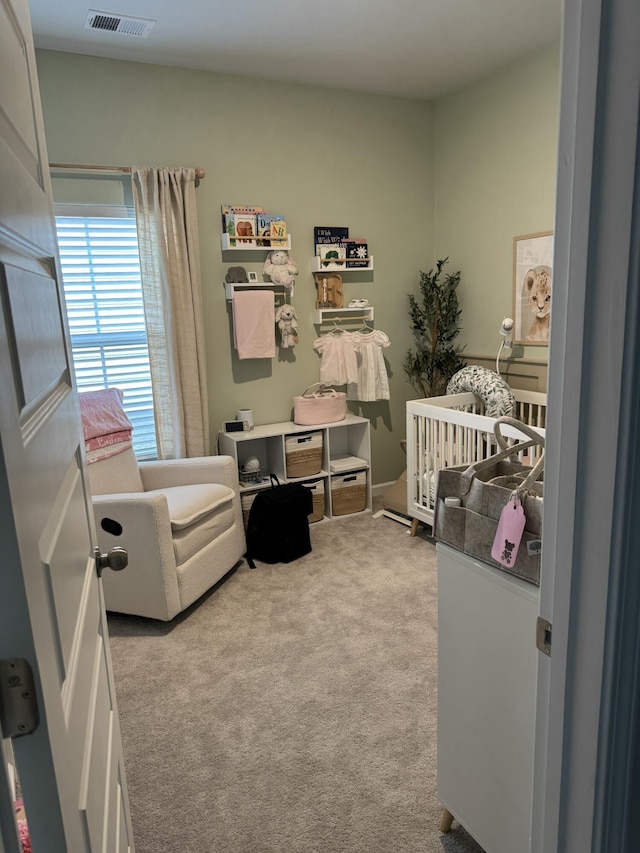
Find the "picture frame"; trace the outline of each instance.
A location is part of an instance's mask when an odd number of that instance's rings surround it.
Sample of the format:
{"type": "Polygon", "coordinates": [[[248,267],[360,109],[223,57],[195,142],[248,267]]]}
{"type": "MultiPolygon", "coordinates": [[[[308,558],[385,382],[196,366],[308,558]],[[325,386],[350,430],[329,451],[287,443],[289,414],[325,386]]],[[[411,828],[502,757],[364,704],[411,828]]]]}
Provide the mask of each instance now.
{"type": "Polygon", "coordinates": [[[251,283],[257,283],[258,281],[258,273],[254,271],[249,271],[248,274],[248,281],[251,283]]]}
{"type": "Polygon", "coordinates": [[[513,290],[514,344],[521,344],[527,346],[548,346],[550,321],[553,268],[553,231],[545,231],[513,237],[513,290]]]}

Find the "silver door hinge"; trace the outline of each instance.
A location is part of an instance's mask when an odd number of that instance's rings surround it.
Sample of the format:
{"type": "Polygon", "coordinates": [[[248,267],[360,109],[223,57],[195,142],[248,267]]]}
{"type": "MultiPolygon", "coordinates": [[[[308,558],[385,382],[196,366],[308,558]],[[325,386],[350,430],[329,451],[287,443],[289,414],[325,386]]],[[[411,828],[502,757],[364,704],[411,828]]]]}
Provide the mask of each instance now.
{"type": "Polygon", "coordinates": [[[552,624],[548,621],[541,617],[538,616],[536,626],[536,645],[539,651],[550,657],[551,654],[552,638],[552,624]]]}
{"type": "Polygon", "coordinates": [[[3,736],[7,738],[15,738],[33,733],[39,725],[39,716],[35,686],[32,669],[26,660],[18,658],[0,660],[0,724],[3,736]]]}

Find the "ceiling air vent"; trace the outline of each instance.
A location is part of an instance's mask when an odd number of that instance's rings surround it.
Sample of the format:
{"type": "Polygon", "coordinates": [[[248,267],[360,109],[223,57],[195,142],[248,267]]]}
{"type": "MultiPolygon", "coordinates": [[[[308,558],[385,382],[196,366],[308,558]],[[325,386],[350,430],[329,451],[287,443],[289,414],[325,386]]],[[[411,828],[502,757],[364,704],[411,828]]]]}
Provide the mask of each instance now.
{"type": "Polygon", "coordinates": [[[85,22],[84,29],[97,30],[121,34],[143,38],[147,38],[155,24],[156,20],[138,18],[100,11],[93,10],[89,10],[85,22]]]}

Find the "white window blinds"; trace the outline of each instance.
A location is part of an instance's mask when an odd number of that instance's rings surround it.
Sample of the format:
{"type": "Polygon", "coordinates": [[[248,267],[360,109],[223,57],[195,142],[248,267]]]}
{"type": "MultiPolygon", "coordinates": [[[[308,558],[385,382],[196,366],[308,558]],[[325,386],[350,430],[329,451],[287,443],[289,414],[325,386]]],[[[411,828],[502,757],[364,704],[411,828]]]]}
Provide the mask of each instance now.
{"type": "Polygon", "coordinates": [[[94,390],[104,387],[120,387],[124,393],[124,408],[133,425],[133,445],[137,458],[153,458],[157,456],[152,392],[141,284],[136,225],[134,216],[74,216],[60,215],[56,217],[62,272],[77,383],[80,390],[94,390]]]}

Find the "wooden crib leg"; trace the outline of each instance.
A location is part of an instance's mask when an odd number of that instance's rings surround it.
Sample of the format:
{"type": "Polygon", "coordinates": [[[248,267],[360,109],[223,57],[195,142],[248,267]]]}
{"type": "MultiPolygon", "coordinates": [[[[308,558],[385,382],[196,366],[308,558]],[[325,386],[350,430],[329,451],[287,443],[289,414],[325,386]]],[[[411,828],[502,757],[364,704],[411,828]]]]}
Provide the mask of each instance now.
{"type": "Polygon", "coordinates": [[[411,529],[410,533],[411,537],[415,537],[417,534],[418,527],[420,523],[419,519],[417,518],[413,518],[412,520],[411,529]]]}
{"type": "Polygon", "coordinates": [[[452,823],[455,817],[444,807],[442,814],[440,826],[440,832],[444,834],[448,833],[451,829],[452,823]]]}

